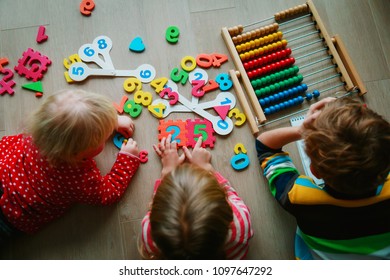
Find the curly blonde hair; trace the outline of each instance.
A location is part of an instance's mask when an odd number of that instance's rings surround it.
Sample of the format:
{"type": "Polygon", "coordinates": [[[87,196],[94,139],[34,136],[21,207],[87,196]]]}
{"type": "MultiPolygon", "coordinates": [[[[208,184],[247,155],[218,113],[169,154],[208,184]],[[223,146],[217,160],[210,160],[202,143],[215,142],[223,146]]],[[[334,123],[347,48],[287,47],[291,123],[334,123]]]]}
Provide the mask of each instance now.
{"type": "Polygon", "coordinates": [[[225,259],[225,254],[224,247],[230,226],[233,219],[232,209],[227,200],[226,191],[218,182],[214,175],[207,171],[195,165],[186,163],[179,166],[173,171],[164,177],[154,197],[150,217],[152,239],[161,252],[151,257],[159,259],[225,259]]]}
{"type": "Polygon", "coordinates": [[[305,142],[306,152],[311,160],[312,166],[317,173],[322,177],[328,186],[343,194],[354,196],[360,196],[370,194],[380,185],[384,183],[390,170],[390,125],[384,118],[368,108],[360,102],[351,98],[340,98],[332,102],[328,103],[314,122],[304,128],[303,137],[305,142]]]}
{"type": "Polygon", "coordinates": [[[111,101],[107,98],[101,95],[81,90],[63,90],[55,93],[47,98],[37,111],[30,118],[27,125],[27,133],[31,134],[33,141],[38,148],[41,154],[46,160],[52,164],[56,164],[60,162],[66,162],[70,164],[77,164],[76,155],[89,149],[98,148],[106,139],[115,128],[117,124],[117,115],[111,101]]]}

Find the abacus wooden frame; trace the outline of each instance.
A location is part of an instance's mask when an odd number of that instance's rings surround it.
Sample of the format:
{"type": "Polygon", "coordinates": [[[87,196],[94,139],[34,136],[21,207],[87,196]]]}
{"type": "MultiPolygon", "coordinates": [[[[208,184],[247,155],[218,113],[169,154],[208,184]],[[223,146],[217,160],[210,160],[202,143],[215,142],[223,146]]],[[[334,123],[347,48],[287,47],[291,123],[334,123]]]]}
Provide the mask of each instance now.
{"type": "MultiPolygon", "coordinates": [[[[246,115],[253,134],[256,135],[259,131],[259,125],[264,124],[267,120],[252,86],[239,55],[237,51],[227,27],[222,27],[221,34],[223,38],[237,70],[230,70],[229,73],[232,79],[235,91],[242,107],[246,115]],[[244,87],[246,92],[246,96],[242,89],[239,79],[239,77],[244,87]],[[251,105],[256,116],[252,113],[251,105]],[[247,100],[248,96],[251,106],[250,106],[247,100]]],[[[332,37],[329,35],[322,21],[316,8],[311,0],[310,0],[306,2],[307,8],[308,6],[307,13],[311,13],[312,20],[316,23],[316,29],[320,31],[319,35],[325,42],[328,48],[328,53],[333,56],[332,61],[337,67],[336,69],[341,75],[341,79],[344,83],[346,91],[350,91],[354,89],[358,89],[360,95],[367,93],[366,87],[364,85],[339,35],[332,37]]]]}

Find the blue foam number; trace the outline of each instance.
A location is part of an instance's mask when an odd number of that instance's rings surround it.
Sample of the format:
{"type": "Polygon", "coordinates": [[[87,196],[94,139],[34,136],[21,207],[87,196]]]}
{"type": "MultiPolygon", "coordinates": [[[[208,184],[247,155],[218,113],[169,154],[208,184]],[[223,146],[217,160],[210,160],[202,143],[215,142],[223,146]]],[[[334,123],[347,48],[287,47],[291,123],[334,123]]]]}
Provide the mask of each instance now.
{"type": "Polygon", "coordinates": [[[238,171],[241,170],[245,169],[249,164],[250,162],[249,158],[246,154],[240,153],[236,155],[235,155],[232,157],[230,162],[233,168],[238,171]]]}

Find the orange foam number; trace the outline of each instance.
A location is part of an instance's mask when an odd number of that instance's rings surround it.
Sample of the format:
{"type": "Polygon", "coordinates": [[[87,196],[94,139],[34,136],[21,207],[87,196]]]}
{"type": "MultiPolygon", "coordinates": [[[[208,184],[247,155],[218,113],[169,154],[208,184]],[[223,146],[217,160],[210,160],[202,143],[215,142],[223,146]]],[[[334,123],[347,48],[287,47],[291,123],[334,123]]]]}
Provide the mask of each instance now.
{"type": "Polygon", "coordinates": [[[80,4],[80,11],[83,15],[88,16],[92,15],[91,14],[91,11],[94,9],[95,5],[94,1],[92,0],[83,0],[80,4]]]}

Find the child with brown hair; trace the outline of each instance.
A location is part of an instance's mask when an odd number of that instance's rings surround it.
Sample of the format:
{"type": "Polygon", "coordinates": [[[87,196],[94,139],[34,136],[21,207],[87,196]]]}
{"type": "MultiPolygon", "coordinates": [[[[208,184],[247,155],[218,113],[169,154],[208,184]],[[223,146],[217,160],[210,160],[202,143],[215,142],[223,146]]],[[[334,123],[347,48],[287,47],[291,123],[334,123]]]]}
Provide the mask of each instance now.
{"type": "Polygon", "coordinates": [[[171,142],[171,134],[167,138],[163,138],[158,146],[154,145],[155,152],[161,157],[162,167],[161,179],[156,180],[153,201],[150,210],[142,221],[142,243],[141,254],[144,258],[153,259],[244,259],[248,251],[249,241],[253,235],[249,209],[224,177],[215,171],[211,163],[211,156],[210,152],[201,147],[202,137],[199,138],[192,152],[183,146],[184,153],[179,157],[176,142],[171,142]],[[184,163],[186,158],[189,163],[184,163]]]}
{"type": "Polygon", "coordinates": [[[121,198],[139,166],[138,150],[137,143],[131,139],[123,145],[110,172],[102,176],[93,158],[103,150],[105,143],[115,129],[128,137],[132,136],[134,129],[134,125],[130,118],[123,116],[117,116],[116,111],[110,100],[101,95],[80,90],[63,90],[48,97],[36,112],[29,118],[25,134],[3,137],[0,142],[0,241],[17,234],[24,233],[34,233],[51,221],[61,216],[75,203],[82,203],[108,205],[117,201],[121,198]]]}
{"type": "Polygon", "coordinates": [[[312,105],[301,127],[286,127],[264,132],[255,140],[259,161],[270,186],[271,192],[282,206],[296,218],[298,227],[295,242],[296,259],[374,259],[379,258],[390,259],[390,149],[390,125],[386,120],[356,100],[345,98],[327,98],[312,105]],[[317,186],[311,178],[299,174],[287,153],[282,151],[282,146],[303,138],[306,152],[311,161],[311,172],[326,182],[324,187],[317,186]]]}

